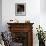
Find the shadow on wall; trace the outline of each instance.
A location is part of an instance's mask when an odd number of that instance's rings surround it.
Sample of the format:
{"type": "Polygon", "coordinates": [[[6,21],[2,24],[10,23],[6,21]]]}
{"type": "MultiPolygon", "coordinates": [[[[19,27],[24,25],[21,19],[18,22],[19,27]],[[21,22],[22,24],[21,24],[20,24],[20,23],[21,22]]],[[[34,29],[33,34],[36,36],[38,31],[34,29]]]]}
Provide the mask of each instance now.
{"type": "Polygon", "coordinates": [[[40,0],[40,10],[42,13],[46,13],[46,0],[40,0]]]}
{"type": "Polygon", "coordinates": [[[2,31],[2,28],[1,30],[2,26],[2,0],[0,0],[0,31],[2,31]]]}

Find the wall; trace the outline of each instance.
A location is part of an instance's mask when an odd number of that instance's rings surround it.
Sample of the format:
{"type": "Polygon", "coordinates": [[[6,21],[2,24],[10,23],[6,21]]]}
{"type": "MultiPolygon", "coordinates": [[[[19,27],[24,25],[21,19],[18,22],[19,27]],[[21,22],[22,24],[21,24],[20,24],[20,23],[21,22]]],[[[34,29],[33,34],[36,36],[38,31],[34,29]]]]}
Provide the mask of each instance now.
{"type": "Polygon", "coordinates": [[[1,30],[2,28],[2,0],[0,0],[0,31],[3,31],[1,30]]]}
{"type": "Polygon", "coordinates": [[[43,6],[41,6],[42,5],[42,2],[40,2],[40,0],[2,0],[2,26],[3,26],[3,29],[2,29],[3,31],[7,31],[8,30],[7,22],[12,19],[16,19],[19,20],[19,22],[25,22],[25,20],[30,20],[31,23],[34,23],[34,25],[33,25],[33,44],[34,46],[38,46],[38,40],[36,36],[36,27],[38,27],[39,24],[41,24],[42,27],[43,27],[43,29],[46,29],[45,27],[46,27],[46,22],[44,20],[46,20],[46,15],[43,14],[41,11],[43,10],[41,9],[43,6]],[[19,3],[26,3],[26,16],[15,16],[15,3],[18,3],[19,2],[19,3]],[[41,5],[40,5],[41,4],[41,5]]]}
{"type": "Polygon", "coordinates": [[[46,0],[40,0],[40,8],[41,12],[45,14],[46,12],[46,0]]]}
{"type": "Polygon", "coordinates": [[[40,23],[43,28],[44,31],[46,31],[46,20],[45,22],[46,18],[46,0],[40,0],[40,23]]]}
{"type": "MultiPolygon", "coordinates": [[[[7,22],[8,21],[11,19],[15,19],[19,20],[19,22],[23,22],[27,19],[31,21],[29,22],[38,23],[39,23],[40,16],[39,18],[40,14],[40,0],[39,1],[37,0],[33,1],[35,0],[27,0],[29,1],[25,0],[16,0],[18,1],[14,0],[3,0],[2,3],[2,20],[3,26],[5,26],[7,22]],[[15,3],[19,3],[17,2],[24,3],[26,2],[26,16],[15,16],[15,3]],[[18,18],[19,18],[20,19],[18,19],[18,18]],[[23,18],[23,19],[22,20],[22,18],[23,18]],[[37,22],[37,20],[38,20],[38,21],[37,22]]],[[[5,27],[3,28],[7,29],[5,27]]]]}

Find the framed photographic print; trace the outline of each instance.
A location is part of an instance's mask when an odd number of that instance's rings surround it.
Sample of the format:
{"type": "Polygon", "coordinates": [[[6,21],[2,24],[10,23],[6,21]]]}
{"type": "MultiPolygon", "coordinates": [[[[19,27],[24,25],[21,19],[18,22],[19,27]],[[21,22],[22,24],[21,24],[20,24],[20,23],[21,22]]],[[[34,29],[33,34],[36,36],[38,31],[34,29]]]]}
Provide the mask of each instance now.
{"type": "Polygon", "coordinates": [[[18,16],[25,16],[26,14],[26,3],[16,3],[15,6],[15,15],[18,16]]]}

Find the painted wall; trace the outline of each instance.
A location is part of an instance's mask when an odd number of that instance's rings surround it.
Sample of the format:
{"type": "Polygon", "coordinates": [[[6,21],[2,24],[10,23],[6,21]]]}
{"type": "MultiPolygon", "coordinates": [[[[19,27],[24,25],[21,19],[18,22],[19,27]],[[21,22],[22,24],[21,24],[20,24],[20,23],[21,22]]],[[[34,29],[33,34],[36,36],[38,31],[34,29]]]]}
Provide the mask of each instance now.
{"type": "Polygon", "coordinates": [[[0,31],[3,31],[1,30],[2,28],[2,0],[0,0],[0,31]]]}
{"type": "Polygon", "coordinates": [[[40,8],[41,12],[45,14],[46,12],[46,0],[40,0],[40,8]]]}
{"type": "Polygon", "coordinates": [[[34,23],[33,28],[33,44],[34,46],[38,46],[38,40],[36,36],[36,26],[37,28],[40,23],[41,25],[42,26],[44,30],[46,30],[45,26],[46,28],[46,22],[43,20],[46,20],[46,15],[44,14],[42,14],[44,13],[40,11],[43,11],[40,9],[44,6],[40,6],[44,3],[40,2],[40,0],[2,0],[2,23],[3,29],[1,30],[6,31],[8,30],[8,27],[7,22],[12,19],[16,19],[20,22],[25,22],[25,20],[30,20],[31,23],[34,23]],[[15,4],[17,3],[26,3],[26,15],[24,16],[15,16],[15,4]]]}
{"type": "Polygon", "coordinates": [[[40,0],[40,23],[43,28],[44,31],[46,31],[46,20],[45,22],[46,18],[46,0],[40,0]]]}
{"type": "Polygon", "coordinates": [[[2,23],[4,27],[5,25],[4,29],[6,30],[6,27],[5,29],[6,25],[5,27],[6,24],[8,20],[9,21],[11,19],[16,19],[20,21],[18,22],[25,22],[25,20],[30,20],[30,22],[37,23],[36,25],[39,23],[40,19],[39,15],[40,17],[40,0],[39,1],[37,0],[27,0],[29,1],[25,0],[2,0],[2,23]],[[19,3],[17,2],[22,3],[26,3],[26,16],[15,16],[15,3],[19,3]]]}

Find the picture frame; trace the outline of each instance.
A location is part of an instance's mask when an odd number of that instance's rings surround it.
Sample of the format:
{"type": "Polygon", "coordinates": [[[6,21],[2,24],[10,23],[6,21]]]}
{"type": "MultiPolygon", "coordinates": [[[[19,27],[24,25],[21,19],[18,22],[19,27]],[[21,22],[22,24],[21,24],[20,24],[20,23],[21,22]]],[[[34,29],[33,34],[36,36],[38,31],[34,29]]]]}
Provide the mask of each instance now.
{"type": "Polygon", "coordinates": [[[18,16],[25,16],[26,14],[26,3],[16,3],[15,6],[15,15],[18,16]]]}

